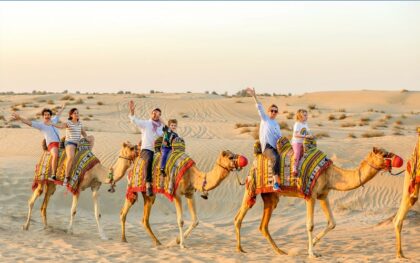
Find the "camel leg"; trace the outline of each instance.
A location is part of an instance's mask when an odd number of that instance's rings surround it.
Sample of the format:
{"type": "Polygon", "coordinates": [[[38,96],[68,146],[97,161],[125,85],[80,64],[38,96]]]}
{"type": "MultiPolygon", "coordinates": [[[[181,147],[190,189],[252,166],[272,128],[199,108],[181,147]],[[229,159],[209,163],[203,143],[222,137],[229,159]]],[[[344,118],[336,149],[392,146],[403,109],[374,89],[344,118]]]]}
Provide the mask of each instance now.
{"type": "Polygon", "coordinates": [[[242,222],[246,214],[250,208],[247,203],[248,196],[248,192],[246,190],[245,192],[242,203],[240,209],[236,215],[234,220],[236,235],[237,243],[236,248],[238,252],[241,252],[246,253],[245,249],[244,251],[241,245],[241,235],[240,233],[242,222]]]}
{"type": "Polygon", "coordinates": [[[313,198],[311,198],[306,201],[307,215],[306,224],[308,239],[308,251],[309,257],[313,258],[315,257],[319,257],[319,255],[313,252],[313,239],[314,219],[314,211],[315,201],[317,201],[313,198]]]}
{"type": "Polygon", "coordinates": [[[324,199],[322,199],[320,200],[320,204],[323,211],[326,217],[327,221],[327,225],[325,229],[316,236],[313,240],[313,246],[314,246],[330,231],[334,229],[336,225],[330,205],[328,197],[324,199]]]}
{"type": "Polygon", "coordinates": [[[404,193],[403,198],[398,211],[394,219],[394,225],[396,236],[396,257],[399,258],[406,258],[403,253],[402,251],[401,232],[403,224],[403,222],[411,206],[410,201],[409,195],[404,193]]]}
{"type": "Polygon", "coordinates": [[[183,227],[184,223],[183,218],[182,204],[181,197],[179,196],[175,196],[174,202],[175,200],[175,205],[177,216],[177,222],[179,230],[180,247],[183,249],[184,248],[185,248],[184,242],[183,227]]]}
{"type": "Polygon", "coordinates": [[[122,231],[122,236],[121,238],[122,242],[127,242],[126,236],[125,233],[125,227],[126,217],[129,211],[133,204],[134,204],[135,200],[132,202],[127,199],[125,199],[125,202],[123,207],[121,210],[120,215],[120,219],[122,231]]]}
{"type": "Polygon", "coordinates": [[[67,231],[70,234],[74,233],[73,232],[73,221],[76,214],[77,205],[78,205],[79,194],[75,194],[74,196],[73,194],[73,198],[71,210],[71,215],[70,220],[67,231]]]}
{"type": "Polygon", "coordinates": [[[279,200],[277,194],[273,193],[269,194],[262,194],[262,196],[264,203],[264,210],[262,219],[259,230],[260,230],[263,235],[269,242],[272,246],[275,251],[276,252],[281,255],[287,255],[287,253],[280,249],[272,238],[268,229],[268,227],[271,217],[273,211],[276,207],[279,200]]]}
{"type": "Polygon", "coordinates": [[[36,200],[42,193],[42,187],[43,187],[40,183],[33,193],[31,197],[28,201],[28,213],[27,220],[23,226],[23,230],[27,230],[29,229],[30,221],[32,213],[33,206],[36,200]]]}
{"type": "Polygon", "coordinates": [[[99,193],[98,192],[99,189],[97,188],[93,188],[92,191],[92,196],[94,205],[94,209],[95,217],[97,224],[99,234],[102,240],[107,240],[107,238],[100,223],[101,214],[100,214],[98,197],[99,193]]]}
{"type": "Polygon", "coordinates": [[[151,211],[151,209],[153,205],[155,200],[155,196],[150,197],[145,195],[143,192],[144,204],[144,211],[142,223],[149,235],[152,239],[155,245],[156,246],[157,246],[161,245],[160,241],[157,239],[152,230],[150,226],[149,222],[151,211]]]}
{"type": "Polygon", "coordinates": [[[43,203],[41,207],[41,213],[44,226],[44,229],[48,228],[47,227],[47,209],[49,201],[51,197],[55,191],[56,187],[55,184],[49,183],[47,184],[46,185],[46,190],[43,203]]]}
{"type": "MultiPolygon", "coordinates": [[[[196,208],[195,204],[194,195],[190,198],[187,198],[187,202],[190,214],[192,219],[192,223],[191,224],[185,232],[184,235],[184,239],[185,239],[189,236],[193,229],[197,227],[199,223],[199,220],[196,213],[196,208]]],[[[178,236],[177,238],[177,244],[181,243],[180,242],[180,240],[178,236]]]]}

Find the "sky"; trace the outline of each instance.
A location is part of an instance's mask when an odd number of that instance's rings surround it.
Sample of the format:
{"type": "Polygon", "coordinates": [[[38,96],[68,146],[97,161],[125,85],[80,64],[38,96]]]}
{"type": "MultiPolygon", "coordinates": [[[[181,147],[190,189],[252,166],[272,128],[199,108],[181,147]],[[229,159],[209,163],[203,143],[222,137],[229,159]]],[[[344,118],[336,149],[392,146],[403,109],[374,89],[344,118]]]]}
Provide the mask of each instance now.
{"type": "Polygon", "coordinates": [[[234,93],[248,86],[256,87],[257,92],[301,94],[307,92],[339,90],[420,90],[420,2],[237,2],[109,2],[0,2],[0,91],[30,92],[34,90],[54,91],[107,92],[128,91],[147,94],[151,89],[166,92],[199,92],[210,91],[234,93]]]}

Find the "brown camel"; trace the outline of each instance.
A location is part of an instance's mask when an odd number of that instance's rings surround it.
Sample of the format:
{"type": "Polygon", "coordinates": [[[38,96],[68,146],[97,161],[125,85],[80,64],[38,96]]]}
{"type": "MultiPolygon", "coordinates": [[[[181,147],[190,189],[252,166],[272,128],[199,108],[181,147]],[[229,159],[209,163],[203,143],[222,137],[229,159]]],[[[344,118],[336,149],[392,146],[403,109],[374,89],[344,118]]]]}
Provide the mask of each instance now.
{"type": "Polygon", "coordinates": [[[399,258],[405,258],[405,257],[402,251],[401,240],[401,232],[404,220],[410,208],[417,202],[419,194],[420,182],[420,126],[417,130],[419,137],[415,148],[413,154],[410,164],[407,164],[407,168],[405,172],[403,191],[403,195],[399,209],[394,219],[394,223],[396,236],[396,257],[399,258]],[[411,168],[408,167],[411,166],[411,168]]]}
{"type": "MultiPolygon", "coordinates": [[[[379,171],[389,168],[385,164],[386,158],[390,158],[394,155],[382,149],[373,148],[373,150],[360,164],[358,168],[351,170],[343,169],[333,165],[329,166],[319,177],[314,187],[311,195],[306,201],[307,212],[306,223],[308,238],[308,253],[310,257],[315,257],[319,256],[314,251],[313,246],[317,243],[331,230],[335,228],[336,224],[333,215],[328,198],[328,194],[330,190],[347,191],[355,189],[363,185],[373,178],[379,171]],[[313,239],[314,219],[314,207],[316,200],[319,200],[322,209],[328,221],[326,228],[313,239]]],[[[276,207],[280,196],[303,197],[297,193],[285,192],[284,193],[280,192],[266,193],[261,194],[264,204],[264,210],[262,220],[259,228],[264,237],[269,241],[275,251],[279,254],[287,254],[277,246],[272,238],[268,229],[268,225],[273,211],[276,207]]],[[[237,244],[237,250],[240,252],[245,252],[241,245],[241,240],[240,231],[243,219],[250,208],[247,203],[249,191],[246,189],[241,207],[235,218],[235,225],[237,244]]]]}
{"type": "MultiPolygon", "coordinates": [[[[218,157],[212,170],[206,173],[199,170],[194,163],[185,173],[180,181],[177,189],[174,194],[174,204],[176,208],[178,228],[179,228],[179,236],[177,239],[181,248],[184,248],[184,241],[198,224],[199,220],[197,216],[194,198],[194,193],[196,190],[201,191],[209,191],[215,188],[228,176],[231,171],[242,168],[245,164],[241,160],[246,160],[246,158],[228,151],[223,151],[218,157]],[[192,223],[184,233],[183,228],[184,223],[183,218],[182,204],[181,197],[183,194],[187,200],[189,211],[192,219],[192,223]],[[207,183],[203,184],[204,180],[207,183]]],[[[149,224],[150,213],[155,200],[155,195],[149,197],[142,191],[143,200],[144,198],[143,218],[142,222],[148,233],[153,240],[156,246],[161,244],[154,234],[149,224]]],[[[120,214],[120,217],[122,229],[122,241],[127,242],[125,231],[125,227],[126,217],[131,207],[135,202],[137,200],[131,201],[126,198],[125,202],[120,214]]],[[[120,178],[115,178],[116,182],[120,178]]]]}
{"type": "MultiPolygon", "coordinates": [[[[92,196],[94,204],[94,211],[100,237],[105,240],[107,238],[100,224],[100,214],[98,202],[98,191],[102,183],[109,184],[113,180],[109,178],[110,169],[106,168],[100,163],[99,163],[86,172],[80,185],[80,190],[82,191],[90,187],[92,191],[92,196]]],[[[50,198],[54,193],[56,189],[56,185],[52,182],[48,181],[46,184],[39,183],[28,202],[28,207],[29,207],[27,220],[23,227],[24,230],[28,230],[29,228],[33,206],[36,200],[43,192],[45,187],[45,196],[41,208],[41,212],[44,228],[47,228],[47,208],[50,198]]],[[[136,147],[128,144],[124,143],[117,161],[112,169],[114,172],[114,176],[119,177],[123,177],[120,173],[125,172],[130,165],[136,151],[136,147]]],[[[73,195],[73,200],[71,210],[71,216],[68,228],[68,233],[72,233],[74,216],[75,216],[80,192],[77,194],[73,195]]]]}

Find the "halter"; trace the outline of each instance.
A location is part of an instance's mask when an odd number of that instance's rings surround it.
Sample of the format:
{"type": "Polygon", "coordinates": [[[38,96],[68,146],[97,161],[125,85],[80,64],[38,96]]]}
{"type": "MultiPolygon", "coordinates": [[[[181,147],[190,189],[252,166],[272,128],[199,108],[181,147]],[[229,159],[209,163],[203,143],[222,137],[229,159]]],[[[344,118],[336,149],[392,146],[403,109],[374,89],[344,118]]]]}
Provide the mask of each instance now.
{"type": "Polygon", "coordinates": [[[131,158],[123,156],[118,156],[118,158],[124,159],[130,161],[130,162],[134,162],[134,158],[131,158]]]}
{"type": "MultiPolygon", "coordinates": [[[[378,171],[379,173],[379,171],[384,169],[388,167],[385,166],[379,167],[373,164],[368,161],[365,160],[366,163],[372,168],[378,171]]],[[[361,175],[360,168],[361,170],[361,166],[360,164],[358,171],[359,181],[360,185],[364,188],[364,184],[361,179],[361,175]]],[[[387,157],[384,157],[384,159],[387,159],[387,157]]],[[[390,153],[387,154],[387,155],[388,156],[390,153]]]]}

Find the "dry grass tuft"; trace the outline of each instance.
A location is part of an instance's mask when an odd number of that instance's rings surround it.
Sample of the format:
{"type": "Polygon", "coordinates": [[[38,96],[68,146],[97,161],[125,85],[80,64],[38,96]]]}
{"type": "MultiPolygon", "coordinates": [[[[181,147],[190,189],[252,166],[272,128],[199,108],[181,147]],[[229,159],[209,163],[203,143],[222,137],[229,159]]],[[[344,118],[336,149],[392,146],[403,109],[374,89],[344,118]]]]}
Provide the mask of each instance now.
{"type": "Polygon", "coordinates": [[[253,124],[247,123],[236,123],[235,125],[235,129],[246,127],[257,127],[258,125],[257,123],[253,124]]]}
{"type": "Polygon", "coordinates": [[[328,120],[333,121],[331,120],[336,120],[336,119],[335,115],[331,114],[328,116],[328,120]]]}
{"type": "Polygon", "coordinates": [[[251,129],[247,127],[244,128],[243,127],[240,131],[240,134],[248,133],[251,132],[251,129]]]}
{"type": "Polygon", "coordinates": [[[286,117],[288,119],[293,119],[295,115],[293,112],[289,112],[286,117]]]}
{"type": "Polygon", "coordinates": [[[64,96],[59,100],[65,100],[72,101],[76,99],[72,96],[70,95],[66,95],[64,96]]]}
{"type": "Polygon", "coordinates": [[[317,108],[316,104],[309,104],[308,107],[309,110],[313,110],[317,109],[317,108]]]}
{"type": "Polygon", "coordinates": [[[315,134],[315,136],[318,140],[319,139],[327,137],[330,137],[330,135],[326,132],[319,132],[315,134]]]}
{"type": "Polygon", "coordinates": [[[346,109],[342,108],[341,108],[336,111],[340,112],[346,112],[346,109]]]}
{"type": "Polygon", "coordinates": [[[353,133],[349,133],[348,136],[350,138],[357,138],[357,136],[353,133]]]}
{"type": "Polygon", "coordinates": [[[97,105],[101,105],[99,106],[104,105],[104,103],[100,101],[99,102],[98,100],[97,105]]]}
{"type": "Polygon", "coordinates": [[[279,125],[282,130],[291,131],[292,129],[290,128],[288,123],[284,121],[280,121],[282,122],[279,122],[279,125]]]}
{"type": "Polygon", "coordinates": [[[345,123],[341,124],[341,127],[347,128],[348,127],[353,127],[358,126],[354,123],[345,123]]]}
{"type": "Polygon", "coordinates": [[[370,131],[363,133],[361,136],[361,137],[366,138],[377,137],[381,137],[385,135],[383,132],[377,131],[370,131]]]}
{"type": "Polygon", "coordinates": [[[396,122],[395,120],[395,125],[402,125],[403,124],[402,120],[397,120],[396,122]]]}
{"type": "Polygon", "coordinates": [[[347,115],[343,113],[344,114],[342,114],[337,118],[340,120],[346,119],[347,117],[347,115]]]}

